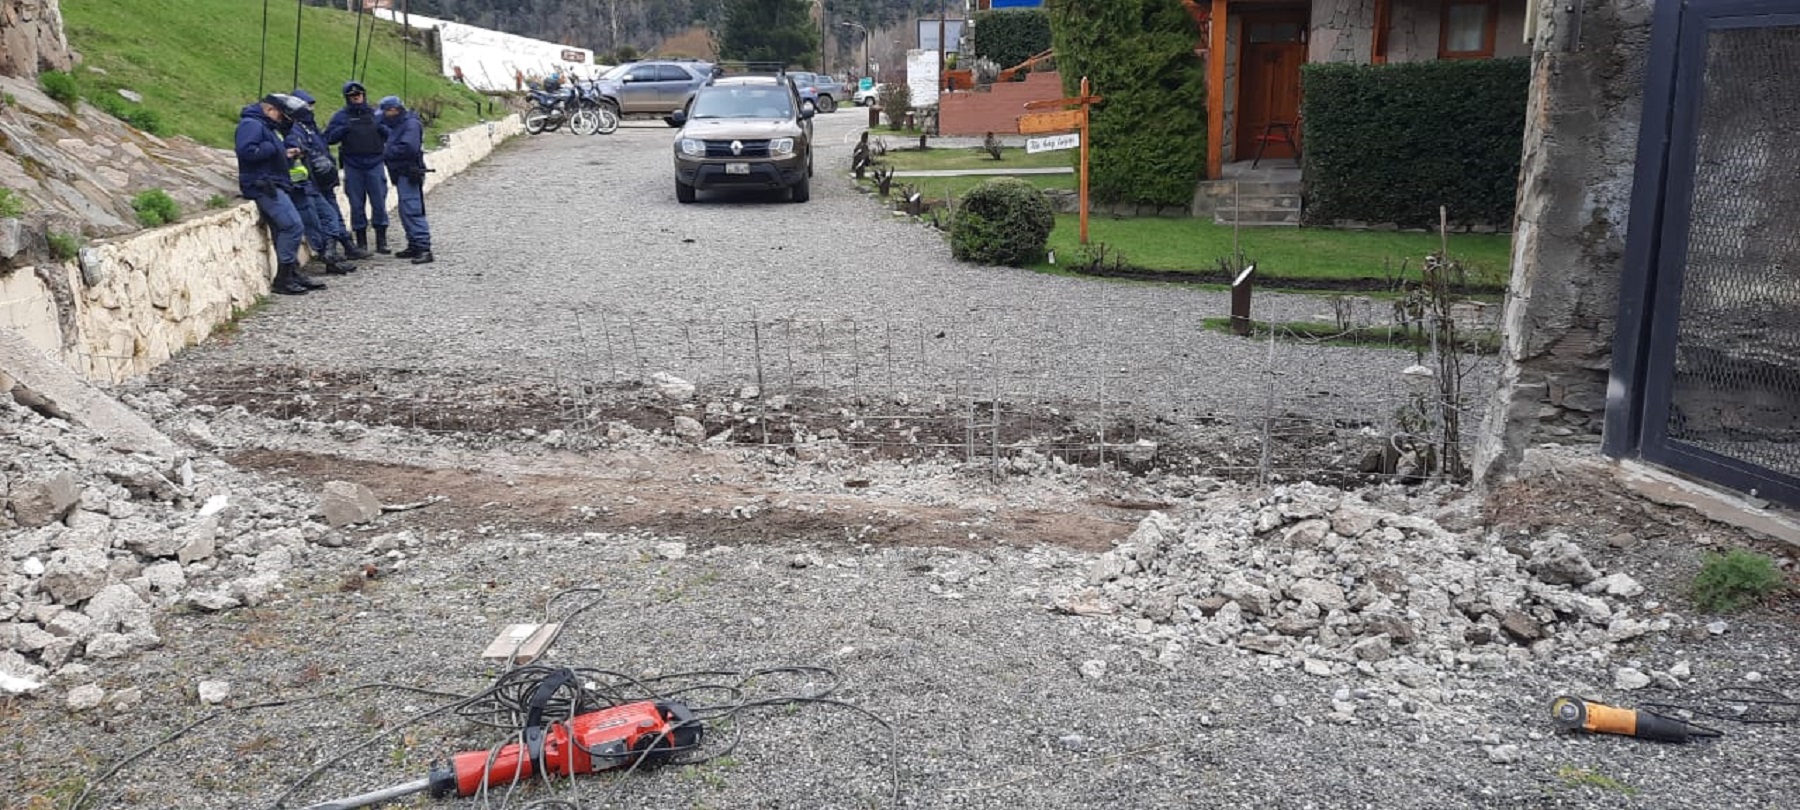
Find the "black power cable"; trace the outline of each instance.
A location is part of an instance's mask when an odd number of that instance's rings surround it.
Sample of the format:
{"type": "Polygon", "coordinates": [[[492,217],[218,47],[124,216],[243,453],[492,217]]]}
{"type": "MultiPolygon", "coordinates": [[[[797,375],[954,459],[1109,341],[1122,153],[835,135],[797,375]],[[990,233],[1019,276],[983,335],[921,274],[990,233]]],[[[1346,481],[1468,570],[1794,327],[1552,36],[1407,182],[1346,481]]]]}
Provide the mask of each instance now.
{"type": "Polygon", "coordinates": [[[266,86],[266,71],[268,47],[269,13],[269,0],[264,0],[263,13],[261,51],[259,69],[259,89],[257,94],[258,98],[263,97],[266,86]]]}
{"type": "Polygon", "coordinates": [[[300,88],[299,76],[300,68],[302,33],[301,29],[304,11],[304,0],[297,0],[293,69],[293,80],[290,88],[300,88]]]}
{"type": "MultiPolygon", "coordinates": [[[[448,699],[446,703],[420,711],[325,758],[275,798],[271,810],[281,810],[296,793],[345,760],[426,721],[453,714],[474,725],[506,732],[506,740],[489,749],[486,768],[491,769],[506,744],[526,744],[525,730],[532,721],[532,697],[546,681],[555,678],[559,684],[539,705],[539,717],[566,725],[582,714],[640,701],[677,702],[688,706],[693,719],[676,723],[658,734],[626,767],[605,772],[621,778],[653,764],[675,767],[696,765],[730,755],[743,744],[744,717],[753,711],[801,705],[820,705],[852,711],[879,726],[888,736],[887,757],[891,779],[890,804],[897,807],[901,793],[897,738],[892,724],[872,711],[834,697],[842,681],[833,669],[815,666],[786,666],[747,670],[702,670],[641,678],[607,669],[554,667],[536,663],[511,667],[480,692],[469,695],[385,682],[366,683],[316,695],[268,701],[217,710],[129,754],[96,775],[64,810],[83,810],[99,787],[131,764],[220,717],[235,713],[289,706],[340,698],[362,691],[388,689],[448,699]],[[813,684],[792,694],[758,694],[758,684],[784,676],[800,676],[813,684]],[[693,722],[708,730],[700,745],[683,747],[670,738],[693,722]]],[[[548,797],[520,805],[518,810],[581,810],[579,799],[548,797]]],[[[560,778],[538,770],[534,782],[547,789],[576,789],[577,775],[560,778]]],[[[545,602],[547,620],[560,600],[573,595],[608,593],[599,587],[579,587],[557,592],[545,602]]],[[[574,618],[604,603],[605,597],[589,600],[561,615],[557,634],[574,618]]],[[[499,808],[513,807],[513,793],[526,785],[516,776],[501,792],[499,808]]],[[[483,808],[495,807],[485,771],[477,797],[483,808]]]]}
{"type": "MultiPolygon", "coordinates": [[[[366,5],[359,2],[355,16],[355,31],[352,52],[352,64],[348,75],[352,79],[356,78],[357,68],[361,49],[363,33],[363,18],[366,12],[366,5]]],[[[373,31],[371,26],[371,36],[373,31]]]]}

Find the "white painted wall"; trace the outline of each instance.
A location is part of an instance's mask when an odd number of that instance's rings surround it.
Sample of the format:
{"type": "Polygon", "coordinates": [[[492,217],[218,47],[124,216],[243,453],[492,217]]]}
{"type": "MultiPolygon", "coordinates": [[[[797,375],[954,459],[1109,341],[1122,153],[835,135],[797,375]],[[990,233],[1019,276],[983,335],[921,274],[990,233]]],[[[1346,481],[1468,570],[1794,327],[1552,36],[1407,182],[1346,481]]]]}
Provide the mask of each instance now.
{"type": "Polygon", "coordinates": [[[547,75],[556,69],[584,78],[596,75],[608,66],[595,64],[594,53],[590,49],[570,46],[413,14],[408,17],[383,8],[371,10],[376,17],[398,24],[408,20],[413,28],[437,28],[441,46],[442,76],[454,77],[454,67],[461,67],[468,87],[487,91],[510,91],[515,89],[515,76],[519,71],[528,77],[547,75]],[[579,54],[578,61],[567,58],[569,54],[579,54]]]}

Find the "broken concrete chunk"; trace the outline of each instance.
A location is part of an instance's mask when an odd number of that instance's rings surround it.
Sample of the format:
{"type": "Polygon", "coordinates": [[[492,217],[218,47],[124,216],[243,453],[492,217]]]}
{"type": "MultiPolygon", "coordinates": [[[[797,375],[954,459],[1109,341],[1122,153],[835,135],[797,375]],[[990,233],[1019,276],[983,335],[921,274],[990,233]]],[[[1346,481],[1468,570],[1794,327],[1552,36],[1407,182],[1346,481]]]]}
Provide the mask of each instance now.
{"type": "Polygon", "coordinates": [[[1513,610],[1507,612],[1500,618],[1501,629],[1511,638],[1518,643],[1527,645],[1544,637],[1544,631],[1540,623],[1521,611],[1513,610]]]}
{"type": "Polygon", "coordinates": [[[658,372],[652,376],[652,382],[663,396],[674,401],[685,401],[693,397],[696,389],[693,383],[666,372],[658,372]]]}
{"type": "Polygon", "coordinates": [[[673,429],[675,434],[684,439],[697,442],[705,438],[706,432],[704,427],[699,421],[684,415],[674,416],[673,429]]]}
{"type": "Polygon", "coordinates": [[[209,558],[215,553],[219,522],[218,516],[209,516],[190,526],[183,536],[183,542],[175,554],[181,566],[209,558]]]}
{"type": "Polygon", "coordinates": [[[39,586],[60,605],[75,605],[99,592],[107,583],[108,556],[102,550],[90,548],[71,548],[54,551],[45,567],[45,571],[39,586]]]}
{"type": "Polygon", "coordinates": [[[332,481],[325,485],[320,507],[327,524],[334,528],[370,522],[381,515],[381,503],[369,488],[359,483],[339,481],[332,481]]]}
{"type": "Polygon", "coordinates": [[[1315,579],[1301,579],[1286,588],[1288,598],[1315,605],[1324,611],[1348,609],[1348,603],[1342,589],[1337,585],[1315,579]]]}
{"type": "Polygon", "coordinates": [[[112,632],[122,629],[128,631],[148,629],[152,624],[149,607],[129,586],[122,583],[115,583],[104,587],[91,598],[83,613],[95,624],[97,632],[112,632]]]}
{"type": "Polygon", "coordinates": [[[1565,535],[1558,533],[1553,533],[1546,538],[1532,542],[1529,547],[1530,557],[1525,567],[1541,580],[1549,584],[1584,585],[1599,578],[1599,573],[1576,544],[1565,535]]]}
{"type": "Polygon", "coordinates": [[[70,473],[65,471],[48,476],[28,478],[12,485],[9,497],[15,520],[19,525],[29,528],[44,526],[60,521],[79,503],[82,489],[75,477],[70,473]]]}
{"type": "Polygon", "coordinates": [[[87,684],[70,690],[66,699],[68,708],[72,711],[80,712],[92,709],[100,705],[104,700],[104,691],[99,685],[87,684]]]}

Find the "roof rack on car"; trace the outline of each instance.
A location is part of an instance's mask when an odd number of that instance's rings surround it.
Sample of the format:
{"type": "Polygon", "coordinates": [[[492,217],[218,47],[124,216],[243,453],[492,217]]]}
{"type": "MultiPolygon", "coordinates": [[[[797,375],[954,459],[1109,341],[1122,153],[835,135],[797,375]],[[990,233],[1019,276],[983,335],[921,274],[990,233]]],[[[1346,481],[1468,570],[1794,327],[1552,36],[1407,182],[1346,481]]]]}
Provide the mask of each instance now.
{"type": "Polygon", "coordinates": [[[715,76],[720,75],[727,70],[746,73],[772,73],[779,76],[785,75],[788,69],[786,63],[771,61],[717,60],[712,63],[715,76]]]}

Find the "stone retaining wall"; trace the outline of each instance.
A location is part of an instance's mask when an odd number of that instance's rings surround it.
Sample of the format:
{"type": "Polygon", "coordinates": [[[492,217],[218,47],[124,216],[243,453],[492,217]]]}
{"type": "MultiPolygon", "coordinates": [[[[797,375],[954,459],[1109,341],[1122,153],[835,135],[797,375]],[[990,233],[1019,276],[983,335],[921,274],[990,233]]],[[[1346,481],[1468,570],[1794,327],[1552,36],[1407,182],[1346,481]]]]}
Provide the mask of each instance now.
{"type": "MultiPolygon", "coordinates": [[[[150,371],[183,349],[205,340],[215,329],[269,293],[275,262],[272,243],[252,203],[245,202],[226,210],[187,219],[179,223],[89,245],[76,260],[54,266],[18,268],[0,278],[0,325],[17,331],[39,347],[54,354],[91,379],[112,382],[150,371]]],[[[453,133],[426,157],[434,171],[426,181],[427,192],[487,156],[499,144],[523,131],[519,117],[510,116],[453,133]]],[[[390,192],[390,211],[398,202],[390,192]]]]}

